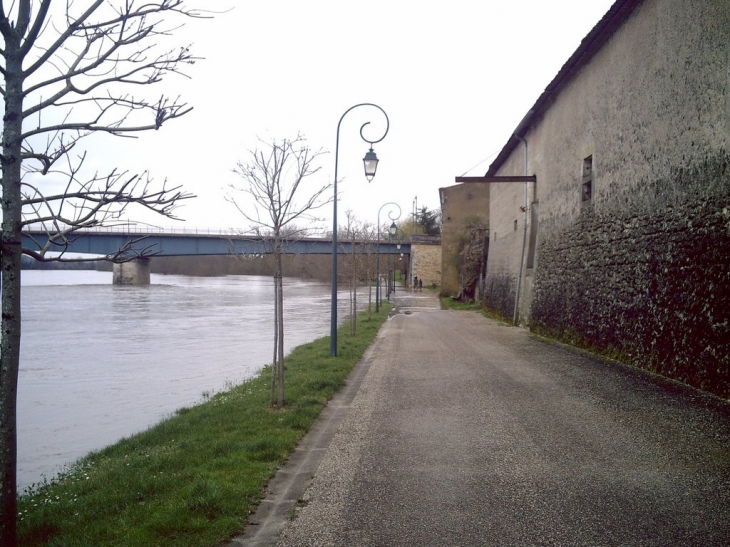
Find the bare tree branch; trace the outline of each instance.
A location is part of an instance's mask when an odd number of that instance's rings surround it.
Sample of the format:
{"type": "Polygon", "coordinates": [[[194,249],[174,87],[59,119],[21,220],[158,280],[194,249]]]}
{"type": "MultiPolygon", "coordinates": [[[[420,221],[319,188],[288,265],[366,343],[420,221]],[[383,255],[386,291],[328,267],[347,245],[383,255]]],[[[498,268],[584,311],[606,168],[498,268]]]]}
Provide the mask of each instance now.
{"type": "Polygon", "coordinates": [[[258,234],[269,230],[273,236],[271,243],[275,261],[274,281],[275,293],[275,307],[274,360],[272,364],[271,405],[284,406],[284,333],[283,318],[282,248],[285,243],[284,236],[290,239],[306,228],[295,227],[296,220],[315,220],[310,212],[332,201],[333,197],[325,197],[332,184],[326,184],[307,190],[303,201],[296,201],[303,191],[305,182],[319,171],[320,167],[314,165],[314,161],[325,152],[321,149],[312,152],[302,135],[298,135],[293,139],[265,143],[259,139],[266,147],[262,149],[250,151],[249,162],[239,161],[234,171],[243,179],[243,184],[231,184],[226,199],[232,203],[258,234]],[[236,199],[237,194],[243,194],[252,201],[245,201],[236,199]],[[286,230],[293,226],[295,230],[286,230]]]}
{"type": "MultiPolygon", "coordinates": [[[[168,121],[186,115],[192,108],[179,98],[156,94],[153,98],[132,94],[145,92],[171,74],[185,76],[185,69],[198,60],[186,46],[176,47],[169,41],[182,20],[207,17],[207,12],[187,7],[185,0],[107,0],[52,2],[48,0],[15,0],[9,4],[0,0],[0,91],[3,107],[0,161],[2,193],[1,207],[0,256],[2,331],[0,338],[0,474],[3,480],[0,495],[0,546],[17,547],[16,456],[16,398],[20,351],[21,315],[21,258],[23,254],[42,261],[56,260],[75,261],[64,256],[79,229],[103,225],[116,221],[139,207],[173,219],[180,203],[194,196],[164,181],[157,183],[147,172],[133,173],[112,167],[105,174],[88,170],[87,151],[71,157],[79,142],[94,133],[131,137],[145,131],[161,129],[168,121]],[[47,237],[23,247],[22,229],[30,224],[43,226],[47,237]]],[[[153,255],[155,250],[142,239],[133,239],[102,259],[119,262],[153,255]]]]}

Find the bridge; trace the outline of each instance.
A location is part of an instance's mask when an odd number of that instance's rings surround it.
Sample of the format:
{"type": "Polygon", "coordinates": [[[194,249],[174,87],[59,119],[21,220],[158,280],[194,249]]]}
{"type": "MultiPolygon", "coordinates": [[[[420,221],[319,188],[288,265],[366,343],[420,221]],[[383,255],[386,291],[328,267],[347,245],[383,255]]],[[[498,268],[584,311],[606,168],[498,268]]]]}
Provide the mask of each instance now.
{"type": "MultiPolygon", "coordinates": [[[[115,257],[120,261],[114,265],[114,284],[149,284],[149,259],[153,257],[174,256],[238,255],[251,256],[273,253],[273,237],[264,237],[240,234],[232,230],[220,230],[180,228],[152,229],[147,226],[127,224],[121,226],[79,230],[63,238],[55,236],[47,230],[35,229],[24,230],[22,236],[23,248],[35,251],[47,250],[54,253],[88,254],[96,256],[115,257]]],[[[332,254],[332,239],[327,237],[282,238],[282,252],[288,254],[332,254]]],[[[358,254],[364,253],[369,245],[375,245],[374,241],[342,241],[338,240],[337,255],[351,254],[355,250],[358,254]]],[[[380,255],[410,254],[410,242],[401,243],[381,241],[379,247],[380,255]]]]}

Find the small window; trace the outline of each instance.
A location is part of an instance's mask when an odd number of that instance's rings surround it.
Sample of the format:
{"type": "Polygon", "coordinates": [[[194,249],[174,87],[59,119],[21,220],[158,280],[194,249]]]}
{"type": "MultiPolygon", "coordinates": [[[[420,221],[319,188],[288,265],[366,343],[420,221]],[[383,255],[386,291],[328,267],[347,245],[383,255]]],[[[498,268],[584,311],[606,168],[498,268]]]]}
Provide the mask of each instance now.
{"type": "Polygon", "coordinates": [[[588,201],[592,199],[592,181],[588,181],[583,183],[582,188],[582,201],[588,201]]]}
{"type": "Polygon", "coordinates": [[[494,235],[494,241],[497,241],[497,233],[495,230],[494,235]]]}
{"type": "Polygon", "coordinates": [[[583,160],[583,168],[582,175],[583,179],[592,177],[593,163],[592,155],[583,160]]]}
{"type": "Polygon", "coordinates": [[[581,193],[583,202],[591,200],[593,192],[592,185],[593,159],[592,155],[583,160],[582,169],[582,188],[581,193]]]}
{"type": "Polygon", "coordinates": [[[517,231],[518,229],[518,221],[516,218],[514,221],[514,231],[517,231]]]}

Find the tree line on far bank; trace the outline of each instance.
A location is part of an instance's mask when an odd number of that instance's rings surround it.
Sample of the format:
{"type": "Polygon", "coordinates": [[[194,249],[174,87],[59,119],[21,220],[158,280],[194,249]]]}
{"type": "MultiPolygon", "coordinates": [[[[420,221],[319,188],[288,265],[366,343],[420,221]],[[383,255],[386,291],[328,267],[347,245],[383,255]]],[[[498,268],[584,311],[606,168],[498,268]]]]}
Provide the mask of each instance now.
{"type": "MultiPolygon", "coordinates": [[[[167,275],[179,275],[209,277],[232,275],[247,275],[270,276],[273,269],[273,255],[265,255],[255,258],[244,258],[237,256],[222,256],[199,256],[155,257],[151,259],[150,269],[152,273],[167,275]]],[[[283,276],[327,282],[331,280],[331,255],[294,254],[282,256],[283,276]]],[[[113,264],[109,262],[41,262],[25,256],[22,266],[22,270],[83,270],[112,271],[113,264]]],[[[352,260],[350,256],[343,255],[338,258],[344,276],[348,269],[344,262],[352,260]]],[[[369,258],[374,261],[374,257],[369,258]]]]}
{"type": "Polygon", "coordinates": [[[98,262],[91,261],[73,262],[49,262],[39,261],[28,256],[21,256],[21,270],[96,270],[99,265],[98,262]]]}
{"type": "MultiPolygon", "coordinates": [[[[222,256],[199,256],[155,257],[151,259],[150,268],[151,273],[171,275],[209,276],[240,275],[250,275],[271,276],[274,269],[274,256],[269,254],[256,257],[222,256]]],[[[329,281],[331,277],[331,255],[292,254],[282,256],[282,272],[284,277],[294,277],[323,281],[329,281]]],[[[111,271],[113,265],[109,263],[99,264],[99,269],[111,271]]]]}

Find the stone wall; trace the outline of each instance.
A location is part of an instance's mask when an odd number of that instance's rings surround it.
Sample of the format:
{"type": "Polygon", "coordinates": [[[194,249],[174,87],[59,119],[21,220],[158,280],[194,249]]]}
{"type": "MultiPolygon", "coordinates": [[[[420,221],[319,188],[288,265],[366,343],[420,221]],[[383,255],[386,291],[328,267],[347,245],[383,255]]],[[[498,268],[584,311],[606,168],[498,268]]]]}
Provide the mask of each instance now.
{"type": "Polygon", "coordinates": [[[450,296],[457,295],[460,291],[459,268],[459,253],[465,228],[472,220],[478,220],[487,225],[489,217],[489,185],[482,183],[467,183],[440,189],[442,216],[442,232],[441,236],[442,250],[441,279],[440,283],[442,295],[450,296]]]}
{"type": "Polygon", "coordinates": [[[410,280],[415,276],[422,280],[424,286],[439,286],[441,279],[441,249],[440,238],[436,236],[411,236],[412,240],[411,245],[411,265],[410,280]]]}
{"type": "MultiPolygon", "coordinates": [[[[537,184],[528,188],[529,221],[540,220],[528,227],[528,234],[536,233],[534,257],[528,242],[525,253],[526,266],[522,293],[520,319],[535,329],[724,396],[730,396],[730,156],[730,12],[726,3],[710,0],[644,0],[587,64],[581,67],[553,99],[548,109],[523,131],[528,144],[528,173],[537,175],[537,184]],[[583,178],[586,160],[590,160],[592,192],[589,199],[583,200],[583,178]]],[[[519,208],[525,202],[521,185],[504,185],[491,188],[490,225],[493,231],[488,268],[488,305],[506,316],[514,302],[523,241],[519,208]],[[517,219],[518,231],[500,240],[517,219]]],[[[497,175],[524,174],[524,149],[521,143],[498,168],[497,175]]]]}
{"type": "MultiPolygon", "coordinates": [[[[521,257],[525,216],[521,208],[524,202],[525,183],[500,183],[491,185],[490,194],[490,239],[484,302],[488,309],[511,321],[513,317],[521,257]]],[[[522,167],[517,167],[515,173],[522,174],[522,167]]]]}
{"type": "Polygon", "coordinates": [[[541,266],[536,275],[536,286],[532,309],[532,327],[538,331],[618,358],[622,361],[665,375],[724,397],[730,397],[730,158],[725,157],[693,173],[677,174],[677,182],[689,185],[704,179],[717,183],[715,194],[687,195],[683,201],[669,203],[656,195],[657,209],[651,212],[603,215],[590,208],[572,225],[561,233],[545,240],[539,250],[541,266]]]}

